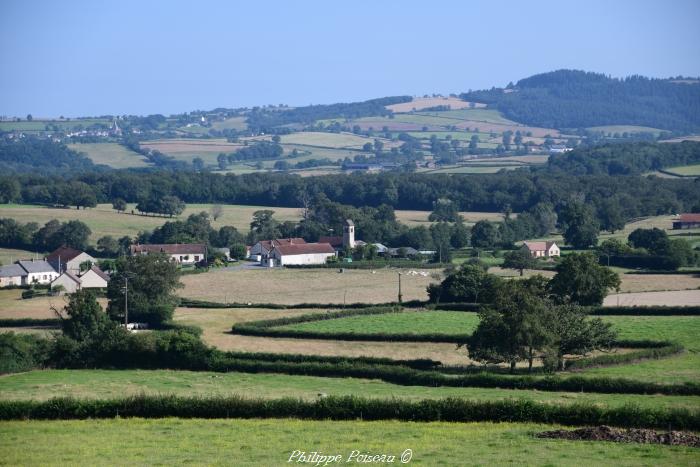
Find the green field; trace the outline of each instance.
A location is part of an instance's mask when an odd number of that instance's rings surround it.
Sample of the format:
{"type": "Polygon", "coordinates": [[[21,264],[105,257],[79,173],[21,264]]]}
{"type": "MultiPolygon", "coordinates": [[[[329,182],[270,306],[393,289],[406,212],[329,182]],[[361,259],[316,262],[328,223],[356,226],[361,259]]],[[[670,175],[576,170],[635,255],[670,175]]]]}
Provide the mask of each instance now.
{"type": "Polygon", "coordinates": [[[335,332],[353,333],[402,334],[415,334],[434,333],[444,335],[461,335],[472,332],[478,324],[478,318],[476,313],[444,311],[424,311],[418,312],[391,313],[376,315],[353,316],[336,319],[308,322],[282,326],[281,329],[288,329],[308,331],[315,331],[320,333],[335,332]]]}
{"type": "Polygon", "coordinates": [[[319,451],[326,454],[341,454],[345,460],[353,450],[397,456],[394,465],[401,465],[399,458],[406,449],[412,449],[411,464],[430,465],[546,465],[569,466],[612,464],[619,466],[670,466],[697,465],[699,454],[695,448],[615,443],[598,443],[536,439],[534,433],[556,428],[550,425],[499,423],[411,423],[392,421],[370,422],[352,421],[252,420],[227,420],[171,419],[153,420],[133,419],[66,421],[21,421],[0,423],[0,465],[169,465],[181,464],[202,465],[287,465],[293,451],[319,451]]]}
{"type": "Polygon", "coordinates": [[[103,164],[116,169],[148,167],[151,166],[143,156],[117,143],[80,143],[76,144],[69,144],[68,147],[78,152],[84,153],[96,164],[103,164]]]}
{"type": "Polygon", "coordinates": [[[112,125],[112,121],[104,119],[85,119],[63,120],[35,120],[29,121],[23,120],[19,122],[0,121],[0,131],[42,132],[47,131],[51,132],[54,130],[46,130],[46,125],[55,125],[62,131],[74,130],[80,128],[84,128],[96,124],[100,124],[108,126],[112,125]]]}
{"type": "Polygon", "coordinates": [[[694,164],[696,165],[691,165],[674,167],[665,169],[668,173],[669,172],[683,176],[700,176],[700,164],[694,164]]]}
{"type": "Polygon", "coordinates": [[[374,139],[347,133],[306,132],[298,132],[281,136],[281,144],[287,144],[315,146],[334,148],[346,148],[361,149],[364,144],[368,143],[373,143],[374,139]]]}
{"type": "Polygon", "coordinates": [[[321,393],[329,395],[360,395],[373,398],[431,399],[454,397],[476,400],[499,400],[512,398],[561,404],[590,403],[612,407],[620,407],[632,403],[645,408],[661,407],[694,409],[700,407],[700,396],[677,396],[606,394],[571,392],[558,392],[480,388],[404,386],[376,380],[353,378],[333,378],[310,376],[274,374],[227,373],[163,370],[37,370],[24,373],[7,375],[0,378],[0,400],[46,400],[59,395],[80,398],[103,399],[145,394],[168,394],[184,396],[227,396],[240,395],[248,397],[277,398],[290,397],[314,400],[321,393]]]}
{"type": "Polygon", "coordinates": [[[522,165],[503,164],[505,165],[482,166],[484,165],[464,165],[425,170],[424,173],[437,174],[447,174],[451,173],[456,174],[485,174],[496,173],[503,169],[508,170],[513,170],[522,167],[522,165]]]}
{"type": "Polygon", "coordinates": [[[615,133],[641,133],[645,132],[652,133],[656,135],[662,132],[662,130],[655,128],[643,126],[627,125],[608,125],[604,126],[600,126],[590,127],[586,129],[588,130],[614,134],[615,133]]]}
{"type": "Polygon", "coordinates": [[[246,117],[242,116],[234,117],[221,121],[212,122],[212,128],[218,130],[231,129],[240,130],[244,130],[247,128],[246,117]]]}
{"type": "Polygon", "coordinates": [[[432,112],[420,111],[416,114],[460,120],[482,121],[488,123],[492,123],[512,125],[517,125],[517,123],[502,116],[498,110],[492,109],[461,109],[457,110],[453,110],[437,112],[432,112]]]}

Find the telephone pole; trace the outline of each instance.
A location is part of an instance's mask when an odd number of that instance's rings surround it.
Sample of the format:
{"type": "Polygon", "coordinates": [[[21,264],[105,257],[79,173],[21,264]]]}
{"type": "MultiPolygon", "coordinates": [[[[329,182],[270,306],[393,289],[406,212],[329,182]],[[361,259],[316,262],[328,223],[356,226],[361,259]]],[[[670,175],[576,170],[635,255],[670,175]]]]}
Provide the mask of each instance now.
{"type": "Polygon", "coordinates": [[[398,300],[399,306],[402,306],[402,300],[401,281],[402,272],[397,272],[398,276],[398,300]]]}

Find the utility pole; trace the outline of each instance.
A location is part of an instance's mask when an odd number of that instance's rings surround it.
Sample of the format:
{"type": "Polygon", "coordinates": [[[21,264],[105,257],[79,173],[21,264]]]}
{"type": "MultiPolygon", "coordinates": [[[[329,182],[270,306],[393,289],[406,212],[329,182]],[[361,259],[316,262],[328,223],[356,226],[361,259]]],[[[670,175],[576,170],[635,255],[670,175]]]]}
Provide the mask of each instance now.
{"type": "Polygon", "coordinates": [[[400,272],[398,272],[398,300],[399,306],[402,306],[402,298],[401,283],[401,279],[402,273],[400,272]]]}
{"type": "Polygon", "coordinates": [[[124,276],[125,284],[124,290],[125,298],[125,328],[128,329],[128,276],[126,275],[124,276]]]}

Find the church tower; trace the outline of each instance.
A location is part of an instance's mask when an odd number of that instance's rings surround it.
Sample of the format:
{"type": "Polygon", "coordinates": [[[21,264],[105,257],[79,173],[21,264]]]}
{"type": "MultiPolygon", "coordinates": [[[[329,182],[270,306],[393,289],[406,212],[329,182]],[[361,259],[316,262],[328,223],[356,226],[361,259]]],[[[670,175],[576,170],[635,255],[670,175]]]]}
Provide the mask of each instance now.
{"type": "Polygon", "coordinates": [[[350,249],[355,247],[355,227],[353,221],[347,218],[343,227],[343,248],[350,249]]]}

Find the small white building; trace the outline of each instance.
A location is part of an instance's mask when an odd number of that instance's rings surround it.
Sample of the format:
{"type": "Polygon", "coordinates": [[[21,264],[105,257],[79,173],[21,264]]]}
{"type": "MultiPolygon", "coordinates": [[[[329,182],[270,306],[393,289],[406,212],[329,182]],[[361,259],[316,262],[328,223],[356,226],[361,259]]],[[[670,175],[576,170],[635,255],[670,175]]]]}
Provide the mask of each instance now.
{"type": "Polygon", "coordinates": [[[65,271],[69,271],[76,275],[81,274],[81,265],[87,262],[95,264],[96,260],[91,256],[85,252],[64,246],[57,249],[46,257],[46,260],[57,272],[61,273],[65,271]]]}
{"type": "Polygon", "coordinates": [[[94,266],[79,276],[74,274],[70,271],[66,271],[55,279],[51,284],[51,288],[53,289],[60,285],[64,288],[65,292],[70,293],[76,292],[78,290],[92,288],[106,288],[109,280],[109,276],[96,266],[94,266]]]}
{"type": "Polygon", "coordinates": [[[296,265],[318,265],[325,264],[329,258],[335,257],[336,253],[335,249],[329,243],[306,243],[304,244],[285,244],[274,247],[269,256],[271,260],[271,265],[277,266],[296,265]]]}
{"type": "Polygon", "coordinates": [[[0,287],[13,286],[19,286],[23,284],[23,280],[27,275],[26,271],[22,267],[17,264],[11,264],[4,266],[0,266],[0,287]]]}
{"type": "Polygon", "coordinates": [[[154,253],[163,253],[169,256],[171,260],[182,265],[193,265],[206,259],[206,245],[202,244],[150,244],[146,245],[132,245],[130,249],[131,255],[146,255],[154,253]]]}
{"type": "Polygon", "coordinates": [[[551,241],[544,242],[546,241],[529,242],[527,241],[523,243],[522,248],[527,250],[533,258],[539,258],[560,257],[560,250],[556,243],[551,241]]]}
{"type": "Polygon", "coordinates": [[[26,271],[26,276],[23,280],[23,285],[40,284],[50,284],[59,274],[46,260],[21,260],[16,263],[26,271]]]}

